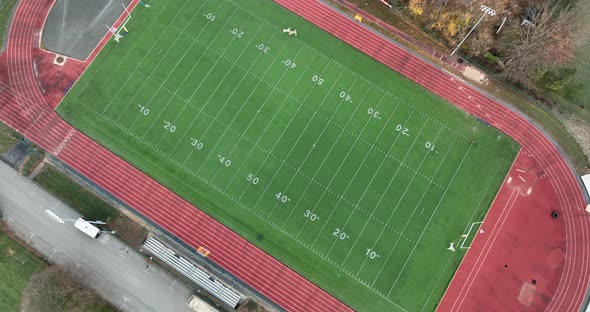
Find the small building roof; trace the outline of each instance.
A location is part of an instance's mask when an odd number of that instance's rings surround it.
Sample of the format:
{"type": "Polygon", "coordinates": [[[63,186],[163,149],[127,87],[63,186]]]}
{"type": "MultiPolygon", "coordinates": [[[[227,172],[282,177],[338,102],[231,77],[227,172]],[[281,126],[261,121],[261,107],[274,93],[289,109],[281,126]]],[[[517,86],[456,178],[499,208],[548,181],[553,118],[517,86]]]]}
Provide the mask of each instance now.
{"type": "Polygon", "coordinates": [[[74,224],[75,227],[81,231],[94,238],[96,238],[100,232],[100,229],[85,220],[81,218],[78,218],[78,219],[74,224]]]}

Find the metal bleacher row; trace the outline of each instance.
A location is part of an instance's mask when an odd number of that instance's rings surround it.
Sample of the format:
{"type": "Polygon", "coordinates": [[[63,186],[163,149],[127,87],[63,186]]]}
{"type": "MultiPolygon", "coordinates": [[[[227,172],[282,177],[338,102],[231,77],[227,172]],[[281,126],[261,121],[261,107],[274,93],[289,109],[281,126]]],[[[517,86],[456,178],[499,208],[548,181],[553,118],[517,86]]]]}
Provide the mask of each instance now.
{"type": "Polygon", "coordinates": [[[219,282],[210,275],[204,272],[182,257],[178,256],[174,252],[152,236],[149,236],[143,244],[143,248],[197,284],[211,294],[220,300],[235,309],[242,296],[240,294],[219,282]]]}

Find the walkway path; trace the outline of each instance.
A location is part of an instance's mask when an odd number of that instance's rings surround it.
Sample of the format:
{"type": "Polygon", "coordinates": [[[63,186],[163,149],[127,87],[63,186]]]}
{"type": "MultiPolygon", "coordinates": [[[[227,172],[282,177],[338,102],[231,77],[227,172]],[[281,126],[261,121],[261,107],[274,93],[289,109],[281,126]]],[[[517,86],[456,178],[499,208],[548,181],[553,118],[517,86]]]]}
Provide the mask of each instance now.
{"type": "Polygon", "coordinates": [[[3,212],[3,219],[15,233],[48,258],[51,264],[75,265],[83,274],[86,280],[92,281],[91,286],[96,289],[97,293],[122,311],[153,312],[172,312],[191,311],[186,304],[193,292],[157,266],[146,267],[146,259],[109,234],[101,234],[98,239],[93,239],[76,229],[70,221],[63,224],[55,222],[44,213],[47,208],[65,219],[77,219],[81,215],[42,189],[26,177],[18,175],[16,171],[0,161],[0,207],[3,212]]]}

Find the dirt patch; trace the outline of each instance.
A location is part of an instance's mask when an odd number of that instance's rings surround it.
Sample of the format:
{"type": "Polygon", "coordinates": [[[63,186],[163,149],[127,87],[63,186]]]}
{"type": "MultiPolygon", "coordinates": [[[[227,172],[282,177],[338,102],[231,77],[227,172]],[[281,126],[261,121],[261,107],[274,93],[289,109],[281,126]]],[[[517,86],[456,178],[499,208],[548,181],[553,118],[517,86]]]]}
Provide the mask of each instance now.
{"type": "Polygon", "coordinates": [[[43,311],[98,312],[116,311],[113,307],[94,293],[88,286],[81,282],[80,278],[83,273],[73,274],[74,270],[72,267],[52,265],[48,267],[44,270],[34,274],[23,292],[23,299],[21,303],[21,311],[32,312],[43,311]]]}
{"type": "Polygon", "coordinates": [[[470,66],[466,66],[462,74],[467,78],[481,85],[487,85],[488,81],[486,74],[481,71],[473,66],[468,65],[470,66]]]}
{"type": "Polygon", "coordinates": [[[240,312],[268,312],[272,310],[267,309],[261,305],[257,302],[251,299],[248,299],[238,307],[237,311],[240,312]]]}
{"type": "Polygon", "coordinates": [[[6,250],[6,254],[9,256],[14,256],[15,252],[13,249],[9,248],[6,250]]]}
{"type": "Polygon", "coordinates": [[[147,235],[147,230],[141,225],[128,218],[123,215],[121,215],[112,222],[110,222],[109,227],[113,230],[115,230],[117,235],[122,239],[129,244],[134,247],[139,247],[145,239],[147,235]]]}
{"type": "Polygon", "coordinates": [[[580,118],[574,115],[567,115],[556,113],[555,114],[568,131],[574,138],[578,143],[581,146],[582,150],[587,157],[590,157],[590,125],[580,118]]]}

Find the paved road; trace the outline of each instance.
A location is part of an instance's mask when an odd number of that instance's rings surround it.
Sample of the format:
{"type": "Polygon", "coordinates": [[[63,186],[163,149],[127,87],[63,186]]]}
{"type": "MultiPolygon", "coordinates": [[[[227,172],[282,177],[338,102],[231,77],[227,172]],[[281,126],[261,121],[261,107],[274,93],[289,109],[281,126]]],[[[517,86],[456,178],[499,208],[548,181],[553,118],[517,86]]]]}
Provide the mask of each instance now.
{"type": "Polygon", "coordinates": [[[11,168],[0,161],[0,207],[4,214],[3,218],[16,233],[47,256],[51,263],[64,264],[68,263],[79,267],[79,271],[86,274],[99,294],[123,311],[159,312],[169,311],[173,312],[192,311],[185,305],[192,292],[158,267],[148,266],[143,256],[129,249],[110,234],[103,234],[97,239],[93,239],[74,228],[72,223],[59,224],[48,217],[44,211],[49,208],[62,218],[76,219],[79,214],[39,187],[27,178],[20,176],[11,168]]]}

